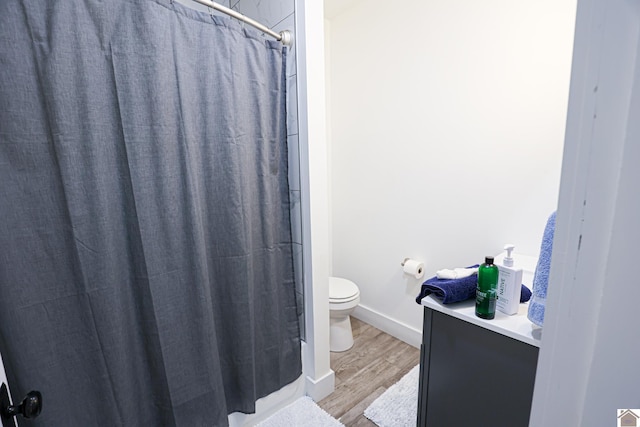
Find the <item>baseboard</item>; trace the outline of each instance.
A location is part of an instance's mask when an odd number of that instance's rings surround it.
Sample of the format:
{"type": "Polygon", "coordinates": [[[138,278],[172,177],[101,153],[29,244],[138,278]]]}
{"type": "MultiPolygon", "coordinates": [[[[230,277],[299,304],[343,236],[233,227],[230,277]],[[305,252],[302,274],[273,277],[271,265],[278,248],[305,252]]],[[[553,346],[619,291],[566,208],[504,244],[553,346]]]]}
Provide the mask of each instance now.
{"type": "Polygon", "coordinates": [[[422,341],[422,331],[416,329],[397,320],[391,318],[368,307],[362,305],[358,305],[353,312],[352,316],[381,330],[404,342],[417,348],[419,348],[422,341]]]}
{"type": "Polygon", "coordinates": [[[329,372],[323,376],[318,379],[314,379],[308,376],[306,378],[306,394],[312,398],[316,402],[318,402],[333,392],[335,388],[335,373],[333,370],[329,370],[329,372]]]}

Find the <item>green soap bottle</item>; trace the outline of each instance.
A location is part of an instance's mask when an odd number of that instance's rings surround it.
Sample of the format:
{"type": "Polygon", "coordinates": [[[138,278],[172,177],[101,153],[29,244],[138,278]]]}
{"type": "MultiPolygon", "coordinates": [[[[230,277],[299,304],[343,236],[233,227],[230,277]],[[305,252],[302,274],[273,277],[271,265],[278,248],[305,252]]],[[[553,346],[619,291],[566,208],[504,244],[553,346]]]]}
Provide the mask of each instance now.
{"type": "Polygon", "coordinates": [[[485,263],[481,264],[478,270],[476,296],[476,307],[475,312],[478,317],[486,319],[492,319],[495,317],[496,303],[496,291],[499,271],[497,266],[494,263],[494,257],[490,256],[485,256],[485,263]]]}

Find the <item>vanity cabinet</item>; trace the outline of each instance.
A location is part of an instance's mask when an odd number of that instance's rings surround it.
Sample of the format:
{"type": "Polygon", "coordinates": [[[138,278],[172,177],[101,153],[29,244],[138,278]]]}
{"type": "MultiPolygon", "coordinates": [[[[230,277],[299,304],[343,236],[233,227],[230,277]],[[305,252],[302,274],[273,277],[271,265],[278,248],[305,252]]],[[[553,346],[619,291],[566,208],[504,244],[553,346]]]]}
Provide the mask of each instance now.
{"type": "Polygon", "coordinates": [[[424,309],[423,336],[421,350],[418,413],[418,426],[438,427],[443,426],[516,427],[528,425],[539,349],[540,331],[526,317],[527,305],[522,303],[518,314],[509,317],[497,311],[495,319],[485,320],[476,317],[474,301],[468,301],[445,306],[431,296],[426,296],[422,302],[424,309]]]}

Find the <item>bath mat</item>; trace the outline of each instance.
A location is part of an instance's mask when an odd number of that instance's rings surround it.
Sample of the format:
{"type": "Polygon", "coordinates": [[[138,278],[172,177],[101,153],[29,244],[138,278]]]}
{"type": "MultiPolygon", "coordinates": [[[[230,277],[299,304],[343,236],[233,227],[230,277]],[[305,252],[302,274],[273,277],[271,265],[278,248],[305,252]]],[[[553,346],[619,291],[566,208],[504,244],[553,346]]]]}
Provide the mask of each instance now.
{"type": "Polygon", "coordinates": [[[364,416],[380,427],[398,427],[415,426],[417,421],[417,408],[419,381],[419,365],[417,365],[399,381],[388,389],[369,406],[364,412],[364,416]]]}
{"type": "Polygon", "coordinates": [[[322,409],[308,396],[303,396],[255,426],[258,427],[318,427],[343,427],[345,426],[322,409]]]}

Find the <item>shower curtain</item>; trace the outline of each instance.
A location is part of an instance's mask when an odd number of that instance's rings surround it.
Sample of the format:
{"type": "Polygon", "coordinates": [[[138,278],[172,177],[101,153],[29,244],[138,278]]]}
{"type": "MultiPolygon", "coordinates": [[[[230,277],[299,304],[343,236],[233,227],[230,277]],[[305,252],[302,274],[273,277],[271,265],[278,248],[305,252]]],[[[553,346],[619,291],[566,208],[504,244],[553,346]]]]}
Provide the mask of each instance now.
{"type": "Polygon", "coordinates": [[[301,376],[300,337],[296,305],[290,228],[285,115],[285,48],[231,19],[193,11],[169,0],[94,0],[34,1],[1,0],[0,5],[0,345],[14,401],[33,389],[43,392],[43,414],[28,425],[69,427],[108,426],[226,426],[228,412],[253,412],[257,400],[301,376]]]}

